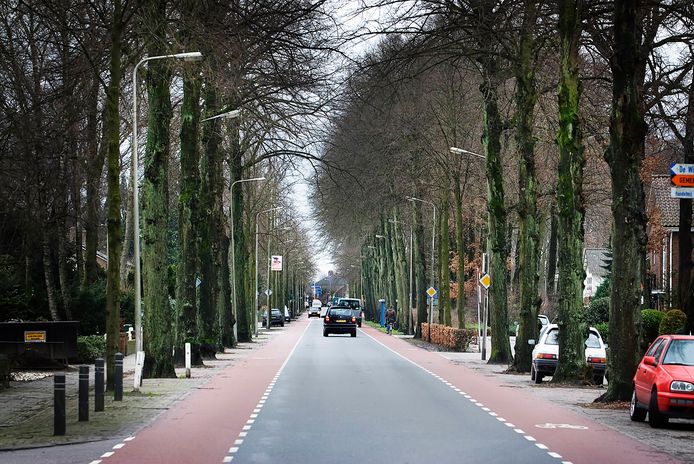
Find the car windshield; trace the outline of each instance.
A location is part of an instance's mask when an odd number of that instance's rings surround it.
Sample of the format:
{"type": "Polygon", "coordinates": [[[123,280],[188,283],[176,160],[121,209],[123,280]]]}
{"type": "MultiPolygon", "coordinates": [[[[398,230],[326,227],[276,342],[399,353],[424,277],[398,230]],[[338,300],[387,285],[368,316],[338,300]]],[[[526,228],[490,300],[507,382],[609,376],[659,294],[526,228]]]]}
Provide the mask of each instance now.
{"type": "Polygon", "coordinates": [[[601,348],[600,339],[596,332],[590,331],[587,338],[585,342],[585,346],[588,348],[601,348]]]}
{"type": "Polygon", "coordinates": [[[674,339],[670,344],[664,357],[662,364],[681,365],[694,366],[694,340],[674,339]]]}
{"type": "Polygon", "coordinates": [[[551,329],[547,334],[545,342],[545,344],[550,345],[558,345],[559,343],[558,337],[559,333],[558,329],[551,329]]]}
{"type": "Polygon", "coordinates": [[[279,309],[272,309],[272,314],[275,315],[280,315],[280,313],[279,309]]]}
{"type": "Polygon", "coordinates": [[[352,313],[350,308],[342,308],[344,307],[337,308],[333,307],[330,311],[330,315],[340,317],[351,317],[352,313]]]}
{"type": "Polygon", "coordinates": [[[360,306],[360,302],[357,300],[342,300],[340,303],[341,305],[349,307],[353,309],[358,309],[360,306]]]}

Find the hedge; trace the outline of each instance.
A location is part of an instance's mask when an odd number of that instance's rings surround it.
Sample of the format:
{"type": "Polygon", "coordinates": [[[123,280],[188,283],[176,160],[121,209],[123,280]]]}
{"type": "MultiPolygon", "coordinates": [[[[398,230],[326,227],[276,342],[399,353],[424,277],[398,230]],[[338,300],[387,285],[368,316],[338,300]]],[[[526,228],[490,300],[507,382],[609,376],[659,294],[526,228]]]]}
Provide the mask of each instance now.
{"type": "Polygon", "coordinates": [[[681,334],[685,328],[687,321],[687,317],[685,313],[678,309],[671,309],[664,314],[659,326],[659,335],[668,334],[681,334]]]}
{"type": "Polygon", "coordinates": [[[586,309],[586,320],[590,326],[609,321],[609,311],[610,297],[605,297],[603,298],[596,298],[592,299],[586,309]]]}
{"type": "Polygon", "coordinates": [[[660,324],[665,314],[661,311],[653,309],[645,309],[641,311],[644,344],[648,346],[658,337],[660,324]]]}
{"type": "Polygon", "coordinates": [[[93,363],[98,357],[105,357],[106,347],[106,342],[103,335],[93,335],[89,336],[81,336],[77,338],[77,347],[79,362],[82,363],[93,363]]]}
{"type": "MultiPolygon", "coordinates": [[[[460,329],[438,324],[431,324],[431,342],[454,351],[466,351],[472,341],[478,335],[475,329],[460,329]]],[[[422,339],[429,340],[429,324],[422,322],[421,327],[422,339]]]]}

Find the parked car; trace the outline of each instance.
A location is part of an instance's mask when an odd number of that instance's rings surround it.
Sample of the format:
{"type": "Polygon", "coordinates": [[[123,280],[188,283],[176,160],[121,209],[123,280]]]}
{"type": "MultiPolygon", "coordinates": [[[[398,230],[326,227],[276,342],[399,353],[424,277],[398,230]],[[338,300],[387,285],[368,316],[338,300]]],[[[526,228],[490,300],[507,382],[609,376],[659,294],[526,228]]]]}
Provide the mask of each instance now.
{"type": "MultiPolygon", "coordinates": [[[[558,363],[559,347],[559,327],[555,324],[547,324],[541,331],[532,353],[531,378],[535,383],[539,384],[545,376],[552,376],[556,369],[558,363]]],[[[607,360],[606,347],[597,329],[590,327],[585,342],[585,351],[586,361],[593,369],[593,380],[595,384],[602,386],[607,366],[606,362],[607,360]]]]}
{"type": "Polygon", "coordinates": [[[323,336],[326,337],[331,333],[349,333],[352,337],[356,337],[357,333],[357,326],[356,317],[354,317],[352,308],[345,306],[337,306],[337,305],[329,308],[324,319],[323,327],[323,336]]]}
{"type": "Polygon", "coordinates": [[[285,305],[284,310],[284,320],[286,323],[290,323],[291,321],[291,319],[289,311],[287,307],[285,305]]]}
{"type": "MultiPolygon", "coordinates": [[[[542,331],[550,322],[548,316],[544,315],[538,315],[538,325],[539,331],[542,331]]],[[[519,323],[515,323],[515,335],[518,336],[519,328],[519,323]]]]}
{"type": "Polygon", "coordinates": [[[322,303],[319,299],[314,299],[312,302],[311,306],[308,310],[308,316],[309,318],[313,316],[320,317],[320,315],[322,303]]]}
{"type": "Polygon", "coordinates": [[[358,328],[362,326],[362,313],[361,300],[354,298],[340,298],[337,303],[338,306],[348,306],[353,309],[353,314],[356,319],[358,328]]]}
{"type": "Polygon", "coordinates": [[[633,390],[630,408],[630,416],[632,421],[644,421],[648,412],[649,423],[653,428],[661,427],[668,423],[670,418],[679,418],[694,419],[694,336],[678,335],[662,335],[652,343],[639,364],[633,379],[633,390]]]}
{"type": "MultiPolygon", "coordinates": [[[[285,322],[281,312],[279,309],[273,308],[271,310],[271,323],[274,327],[275,325],[283,327],[285,322]]],[[[267,327],[267,311],[265,311],[262,317],[262,325],[267,327]]]]}

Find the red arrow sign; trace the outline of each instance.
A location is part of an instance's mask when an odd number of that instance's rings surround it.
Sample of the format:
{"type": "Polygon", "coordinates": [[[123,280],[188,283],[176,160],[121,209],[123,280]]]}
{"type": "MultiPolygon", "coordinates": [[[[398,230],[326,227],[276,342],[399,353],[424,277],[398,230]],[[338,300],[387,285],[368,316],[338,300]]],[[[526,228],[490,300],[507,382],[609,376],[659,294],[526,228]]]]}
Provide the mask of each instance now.
{"type": "Polygon", "coordinates": [[[671,179],[673,184],[677,186],[683,186],[694,187],[694,175],[674,175],[671,179]]]}

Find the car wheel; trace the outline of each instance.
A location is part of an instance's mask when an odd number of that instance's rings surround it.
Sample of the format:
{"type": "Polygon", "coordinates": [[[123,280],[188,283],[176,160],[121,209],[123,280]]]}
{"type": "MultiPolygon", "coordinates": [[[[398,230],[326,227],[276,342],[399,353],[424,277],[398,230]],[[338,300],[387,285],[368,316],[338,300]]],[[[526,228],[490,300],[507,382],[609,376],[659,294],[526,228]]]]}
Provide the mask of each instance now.
{"type": "Polygon", "coordinates": [[[358,325],[359,328],[363,327],[362,326],[361,321],[358,325]]]}
{"type": "Polygon", "coordinates": [[[324,329],[323,334],[324,337],[327,337],[328,335],[328,331],[324,329]]]}
{"type": "Polygon", "coordinates": [[[536,384],[540,384],[542,383],[543,375],[539,374],[541,373],[536,372],[534,381],[535,381],[536,384]]]}
{"type": "Polygon", "coordinates": [[[534,364],[531,364],[531,369],[530,373],[531,381],[535,381],[536,376],[536,372],[534,366],[534,364]]]}
{"type": "Polygon", "coordinates": [[[635,388],[632,393],[630,408],[630,420],[638,422],[642,422],[646,419],[647,409],[640,407],[637,402],[635,388]]]}
{"type": "Polygon", "coordinates": [[[351,337],[355,337],[357,336],[357,332],[355,328],[351,333],[350,332],[351,337]]]}
{"type": "Polygon", "coordinates": [[[602,386],[604,382],[604,377],[602,376],[594,376],[593,380],[595,385],[600,386],[602,386]]]}
{"type": "Polygon", "coordinates": [[[285,325],[285,323],[283,322],[279,325],[282,327],[286,326],[285,325]]]}
{"type": "Polygon", "coordinates": [[[658,428],[662,427],[668,423],[669,419],[665,416],[659,412],[657,400],[657,390],[652,390],[648,411],[649,425],[653,428],[658,428]]]}

